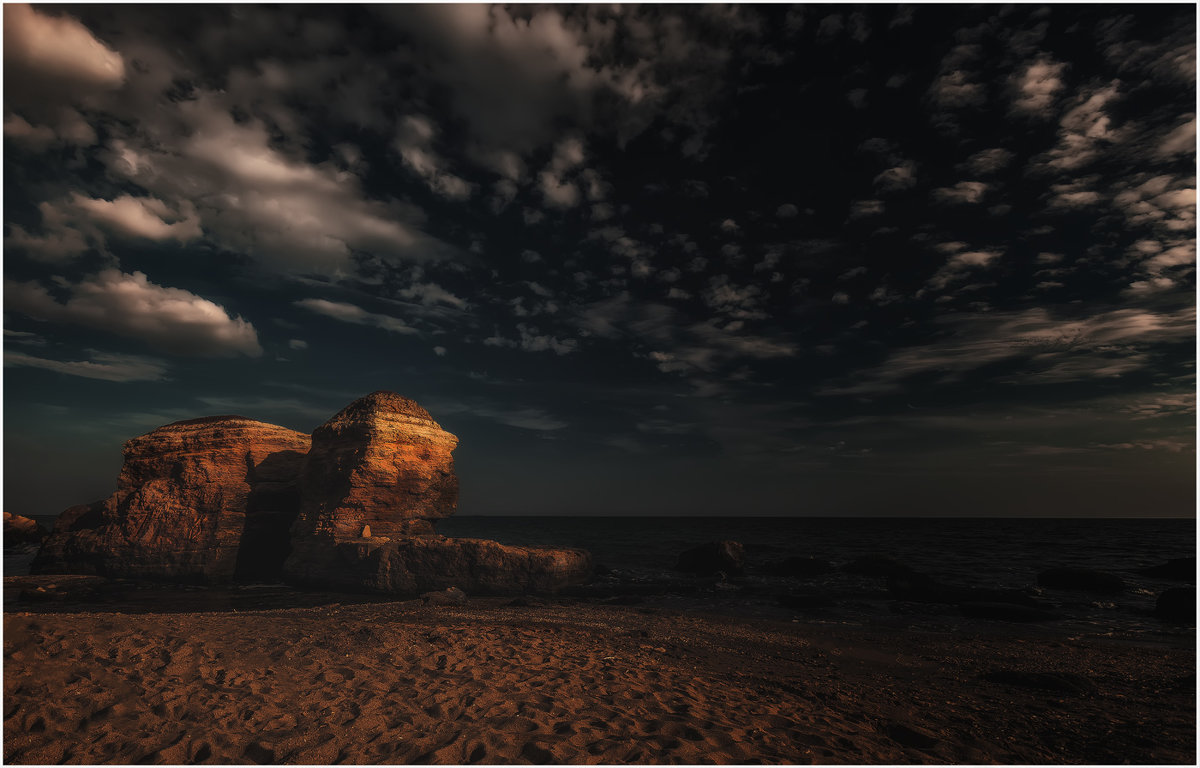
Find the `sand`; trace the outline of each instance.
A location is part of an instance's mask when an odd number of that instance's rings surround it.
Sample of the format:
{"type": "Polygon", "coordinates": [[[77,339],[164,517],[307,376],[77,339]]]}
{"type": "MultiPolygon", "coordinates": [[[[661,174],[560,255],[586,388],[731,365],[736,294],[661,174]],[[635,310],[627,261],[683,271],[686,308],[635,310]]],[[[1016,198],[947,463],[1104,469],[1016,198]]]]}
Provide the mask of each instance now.
{"type": "Polygon", "coordinates": [[[464,607],[432,607],[416,601],[250,611],[126,612],[110,607],[101,612],[7,611],[4,620],[4,761],[10,763],[687,763],[1195,763],[1195,657],[1192,648],[1148,648],[1114,642],[1005,633],[969,635],[729,619],[717,616],[570,601],[522,607],[477,598],[464,607]]]}

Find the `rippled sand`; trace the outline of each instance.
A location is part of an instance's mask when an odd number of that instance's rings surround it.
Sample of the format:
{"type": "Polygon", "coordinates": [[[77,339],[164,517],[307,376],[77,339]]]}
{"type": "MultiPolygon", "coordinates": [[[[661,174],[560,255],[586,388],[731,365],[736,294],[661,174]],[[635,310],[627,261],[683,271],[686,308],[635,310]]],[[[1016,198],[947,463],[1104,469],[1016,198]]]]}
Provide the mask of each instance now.
{"type": "Polygon", "coordinates": [[[637,763],[1043,763],[1195,763],[1194,651],[1029,636],[971,636],[751,621],[588,603],[507,606],[505,600],[474,600],[467,607],[425,607],[418,601],[239,612],[141,613],[6,613],[4,623],[4,761],[11,763],[637,763]]]}

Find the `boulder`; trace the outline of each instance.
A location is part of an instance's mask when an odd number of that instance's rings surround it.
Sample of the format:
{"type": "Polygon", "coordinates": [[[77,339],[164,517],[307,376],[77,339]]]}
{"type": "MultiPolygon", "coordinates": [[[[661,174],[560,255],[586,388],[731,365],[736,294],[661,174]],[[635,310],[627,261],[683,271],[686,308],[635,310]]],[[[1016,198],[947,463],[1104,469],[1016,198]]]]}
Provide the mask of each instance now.
{"type": "Polygon", "coordinates": [[[835,570],[833,565],[828,561],[810,557],[793,556],[766,565],[763,570],[769,575],[797,578],[808,578],[829,573],[835,570]]]}
{"type": "Polygon", "coordinates": [[[963,602],[958,606],[965,616],[972,618],[1024,623],[1061,620],[1063,615],[1038,607],[1005,602],[963,602]]]}
{"type": "Polygon", "coordinates": [[[504,545],[490,540],[451,538],[436,536],[375,539],[341,542],[313,537],[294,542],[294,550],[285,567],[285,578],[300,585],[413,596],[454,587],[472,595],[510,595],[526,593],[552,593],[590,581],[593,569],[592,557],[585,550],[504,545]]]}
{"type": "Polygon", "coordinates": [[[1192,587],[1178,587],[1165,590],[1157,599],[1155,609],[1155,616],[1166,622],[1188,626],[1193,626],[1196,622],[1196,589],[1192,587]]]}
{"type": "Polygon", "coordinates": [[[869,554],[855,559],[843,567],[844,572],[860,575],[879,578],[911,576],[918,573],[908,566],[888,556],[879,554],[869,554]]]}
{"type": "Polygon", "coordinates": [[[1191,583],[1195,583],[1196,577],[1197,561],[1196,557],[1170,559],[1166,563],[1138,570],[1137,573],[1159,579],[1191,583]]]}
{"type": "Polygon", "coordinates": [[[4,512],[3,517],[3,542],[5,547],[40,543],[47,533],[42,526],[31,518],[4,512]]]}
{"type": "Polygon", "coordinates": [[[206,583],[277,571],[287,551],[288,531],[297,509],[297,479],[310,438],[302,433],[236,416],[219,416],[176,422],[129,441],[124,445],[124,461],[115,493],[103,502],[69,508],[61,515],[30,570],[34,573],[91,573],[112,577],[128,577],[206,583]]]}
{"type": "Polygon", "coordinates": [[[457,587],[452,586],[440,591],[435,591],[424,593],[421,597],[425,605],[442,606],[465,605],[467,601],[467,597],[465,593],[457,587]]]}
{"type": "Polygon", "coordinates": [[[723,540],[700,545],[679,554],[674,570],[701,575],[713,575],[722,572],[730,576],[743,575],[745,567],[745,555],[743,545],[735,541],[723,540]]]}
{"type": "Polygon", "coordinates": [[[1064,567],[1049,569],[1038,574],[1037,582],[1038,586],[1061,589],[1102,593],[1111,593],[1123,591],[1126,586],[1120,577],[1110,573],[1088,569],[1064,567]]]}
{"type": "Polygon", "coordinates": [[[292,531],[295,538],[316,537],[342,542],[369,537],[391,538],[433,534],[431,521],[451,515],[457,507],[458,485],[451,454],[457,444],[457,437],[443,430],[415,401],[382,390],[356,400],[315,430],[300,479],[300,508],[292,531]]]}

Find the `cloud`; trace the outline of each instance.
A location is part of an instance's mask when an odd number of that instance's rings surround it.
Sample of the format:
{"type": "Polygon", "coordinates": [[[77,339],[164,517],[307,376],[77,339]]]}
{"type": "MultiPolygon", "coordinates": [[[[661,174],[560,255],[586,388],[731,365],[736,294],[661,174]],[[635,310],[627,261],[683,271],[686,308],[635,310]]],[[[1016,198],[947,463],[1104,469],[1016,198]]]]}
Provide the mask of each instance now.
{"type": "Polygon", "coordinates": [[[138,356],[104,353],[92,351],[90,360],[80,361],[61,361],[37,357],[15,351],[5,351],[4,360],[6,366],[39,368],[73,376],[115,382],[144,381],[160,381],[166,378],[167,366],[160,361],[138,356]]]}
{"type": "Polygon", "coordinates": [[[48,15],[23,4],[6,4],[4,10],[4,59],[6,70],[6,83],[19,84],[23,75],[82,92],[91,89],[110,89],[119,87],[125,79],[125,65],[121,55],[100,41],[76,19],[67,15],[48,15]]]}
{"type": "Polygon", "coordinates": [[[295,306],[347,323],[379,328],[389,332],[407,335],[415,335],[419,332],[400,319],[392,316],[368,312],[360,307],[351,303],[330,301],[322,299],[308,298],[293,302],[295,306]]]}
{"type": "Polygon", "coordinates": [[[939,323],[952,327],[953,333],[937,343],[894,350],[879,366],[853,374],[853,383],[825,387],[821,394],[868,395],[901,391],[910,378],[922,376],[922,386],[951,384],[960,381],[966,373],[1004,361],[1017,367],[1018,373],[1002,382],[1019,385],[1052,384],[1118,377],[1149,366],[1152,358],[1139,351],[1153,344],[1180,342],[1194,338],[1195,307],[1161,313],[1139,309],[1116,309],[1076,318],[1056,316],[1047,308],[1037,307],[1017,313],[981,313],[943,318],[939,323]]]}
{"type": "MultiPolygon", "coordinates": [[[[156,241],[172,239],[182,243],[200,237],[202,233],[194,206],[188,201],[181,202],[180,211],[173,211],[164,202],[153,197],[136,198],[130,195],[120,195],[113,200],[91,199],[73,192],[64,207],[77,217],[86,217],[121,235],[143,238],[156,241]]],[[[70,220],[70,213],[63,220],[70,220]]]]}
{"type": "Polygon", "coordinates": [[[863,218],[880,215],[884,212],[884,205],[882,201],[871,199],[851,202],[849,217],[851,221],[863,218]]]}
{"type": "Polygon", "coordinates": [[[402,119],[395,146],[405,165],[426,181],[431,190],[441,196],[452,200],[461,201],[471,197],[473,186],[461,178],[442,169],[445,163],[433,150],[432,141],[436,132],[432,122],[426,116],[410,116],[402,119]]]}
{"type": "Polygon", "coordinates": [[[989,175],[1008,167],[1011,163],[1014,156],[1012,152],[1003,148],[991,148],[977,152],[966,160],[961,166],[975,175],[989,175]]]}
{"type": "Polygon", "coordinates": [[[876,192],[883,193],[903,191],[912,188],[917,182],[913,165],[909,162],[884,171],[876,176],[874,180],[876,192]]]}
{"type": "Polygon", "coordinates": [[[1122,141],[1125,132],[1113,126],[1107,108],[1118,99],[1118,82],[1114,81],[1106,85],[1083,90],[1074,101],[1074,106],[1066,112],[1061,120],[1057,145],[1043,156],[1041,162],[1048,168],[1059,171],[1077,171],[1101,156],[1105,144],[1122,141]]]}
{"type": "Polygon", "coordinates": [[[1170,157],[1181,154],[1194,154],[1196,145],[1196,118],[1194,114],[1188,114],[1187,120],[1174,129],[1163,138],[1158,148],[1158,155],[1165,157],[1170,157]]]}
{"type": "Polygon", "coordinates": [[[525,351],[534,352],[550,351],[560,356],[569,354],[578,350],[579,342],[572,338],[560,339],[552,335],[541,333],[539,329],[524,323],[518,323],[517,328],[519,338],[515,340],[507,338],[497,334],[483,340],[483,344],[487,346],[519,348],[525,351]]]}
{"type": "Polygon", "coordinates": [[[581,196],[580,189],[575,183],[566,181],[565,176],[584,163],[585,155],[582,142],[577,137],[568,137],[557,144],[554,154],[548,166],[538,177],[539,187],[548,205],[557,208],[571,208],[579,203],[581,196]]]}
{"type": "Polygon", "coordinates": [[[932,194],[935,201],[948,204],[977,204],[981,202],[989,188],[988,184],[975,181],[964,181],[956,183],[953,187],[945,187],[934,189],[932,194]]]}
{"type": "Polygon", "coordinates": [[[306,341],[298,339],[290,339],[288,342],[288,347],[293,350],[305,350],[308,348],[308,344],[306,341]]]}
{"type": "Polygon", "coordinates": [[[36,282],[24,283],[5,280],[5,307],[45,321],[80,325],[138,339],[165,352],[186,356],[221,357],[243,355],[256,358],[263,353],[253,325],[239,317],[231,317],[223,307],[184,290],[155,285],[141,271],[128,274],[109,268],[76,284],[59,282],[71,294],[65,303],[60,303],[42,286],[36,282]]]}
{"type": "Polygon", "coordinates": [[[938,250],[952,254],[947,261],[928,281],[927,286],[934,290],[942,290],[952,283],[962,278],[972,270],[985,267],[1000,258],[1002,252],[993,250],[976,250],[972,251],[962,250],[967,246],[960,242],[952,242],[939,245],[938,250]]]}
{"type": "Polygon", "coordinates": [[[790,218],[794,218],[798,213],[798,208],[794,204],[788,203],[780,205],[776,211],[776,216],[783,219],[790,218]]]}
{"type": "Polygon", "coordinates": [[[1042,57],[1031,63],[1018,75],[1014,77],[1013,85],[1015,92],[1013,107],[1017,112],[1040,117],[1049,117],[1058,93],[1064,88],[1063,75],[1067,65],[1042,57]]]}
{"type": "Polygon", "coordinates": [[[288,271],[332,273],[351,271],[351,251],[362,250],[381,257],[432,258],[444,254],[447,248],[409,223],[412,211],[397,203],[366,199],[357,176],[330,161],[315,164],[275,143],[261,119],[233,120],[226,95],[198,91],[192,99],[173,103],[163,110],[172,117],[142,120],[137,133],[112,138],[102,156],[113,176],[136,183],[164,202],[189,200],[196,208],[206,232],[222,246],[252,256],[270,266],[288,271]]]}
{"type": "Polygon", "coordinates": [[[430,306],[438,304],[443,304],[459,309],[464,309],[468,306],[467,302],[438,285],[433,283],[415,283],[412,285],[398,291],[397,295],[405,299],[417,301],[422,304],[430,306]]]}

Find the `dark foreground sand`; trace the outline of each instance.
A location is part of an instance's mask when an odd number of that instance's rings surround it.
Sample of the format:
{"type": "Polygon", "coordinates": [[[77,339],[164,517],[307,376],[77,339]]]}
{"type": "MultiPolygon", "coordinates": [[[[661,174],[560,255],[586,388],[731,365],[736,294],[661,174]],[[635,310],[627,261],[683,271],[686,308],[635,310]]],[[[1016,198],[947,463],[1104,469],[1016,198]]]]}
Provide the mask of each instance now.
{"type": "Polygon", "coordinates": [[[1195,763],[1195,659],[1193,649],[1136,647],[1110,642],[999,635],[973,636],[736,620],[639,608],[566,602],[517,607],[500,600],[473,600],[467,607],[432,607],[413,601],[238,612],[6,612],[4,620],[4,760],[9,763],[645,763],[1195,763]]]}

